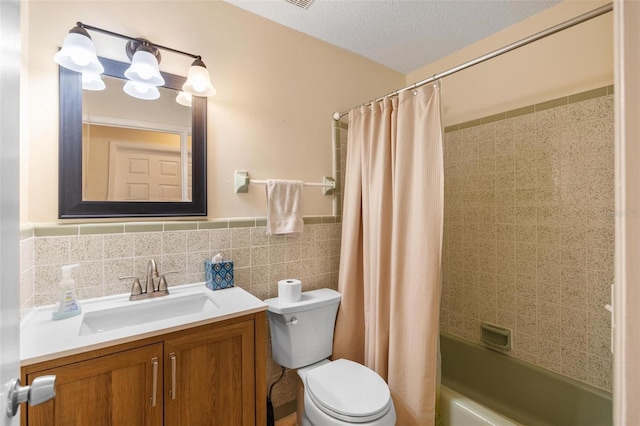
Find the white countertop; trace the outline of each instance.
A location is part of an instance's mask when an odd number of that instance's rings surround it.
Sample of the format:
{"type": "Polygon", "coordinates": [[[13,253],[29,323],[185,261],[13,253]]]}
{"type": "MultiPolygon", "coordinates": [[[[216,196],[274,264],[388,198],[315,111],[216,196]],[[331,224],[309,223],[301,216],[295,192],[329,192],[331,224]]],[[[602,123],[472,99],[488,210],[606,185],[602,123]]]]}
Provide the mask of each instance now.
{"type": "Polygon", "coordinates": [[[241,288],[233,287],[221,290],[210,291],[203,282],[169,288],[170,294],[166,296],[138,301],[129,301],[129,294],[116,295],[80,301],[82,313],[73,317],[55,321],[51,319],[54,305],[35,307],[21,322],[21,365],[24,366],[44,361],[150,337],[266,310],[266,304],[241,288]],[[84,315],[93,312],[105,311],[112,308],[129,308],[196,294],[203,294],[210,298],[217,307],[210,311],[191,313],[95,333],[80,335],[84,315]]]}

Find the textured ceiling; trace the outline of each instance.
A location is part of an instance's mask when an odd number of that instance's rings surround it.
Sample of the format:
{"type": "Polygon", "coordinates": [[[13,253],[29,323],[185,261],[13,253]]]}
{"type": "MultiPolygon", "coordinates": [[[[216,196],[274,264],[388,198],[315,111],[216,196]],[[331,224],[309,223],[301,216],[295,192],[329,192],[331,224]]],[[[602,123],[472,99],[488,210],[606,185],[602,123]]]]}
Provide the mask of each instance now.
{"type": "Polygon", "coordinates": [[[315,0],[306,10],[281,0],[225,0],[229,3],[268,19],[363,56],[402,73],[406,74],[525,19],[561,1],[558,0],[315,0]]]}

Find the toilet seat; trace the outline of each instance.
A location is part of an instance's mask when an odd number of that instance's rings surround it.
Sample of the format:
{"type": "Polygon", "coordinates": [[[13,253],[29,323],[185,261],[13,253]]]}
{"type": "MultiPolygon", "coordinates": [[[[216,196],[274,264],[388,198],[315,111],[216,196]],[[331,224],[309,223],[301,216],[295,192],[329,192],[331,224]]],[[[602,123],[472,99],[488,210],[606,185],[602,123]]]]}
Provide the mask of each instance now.
{"type": "Polygon", "coordinates": [[[328,416],[350,423],[365,423],[373,421],[385,415],[392,406],[392,402],[387,384],[377,373],[360,364],[344,359],[339,359],[313,369],[306,374],[306,387],[310,398],[317,407],[328,416]]]}

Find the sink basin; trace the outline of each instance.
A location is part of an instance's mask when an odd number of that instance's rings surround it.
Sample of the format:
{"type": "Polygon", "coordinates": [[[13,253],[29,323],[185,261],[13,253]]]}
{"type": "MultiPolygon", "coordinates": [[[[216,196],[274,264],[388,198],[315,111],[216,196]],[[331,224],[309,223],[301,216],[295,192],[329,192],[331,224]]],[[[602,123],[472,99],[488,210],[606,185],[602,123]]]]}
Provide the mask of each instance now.
{"type": "Polygon", "coordinates": [[[141,303],[132,302],[128,305],[84,313],[79,333],[80,336],[98,333],[173,318],[215,310],[221,307],[205,294],[189,294],[189,295],[159,299],[154,299],[141,303]]]}

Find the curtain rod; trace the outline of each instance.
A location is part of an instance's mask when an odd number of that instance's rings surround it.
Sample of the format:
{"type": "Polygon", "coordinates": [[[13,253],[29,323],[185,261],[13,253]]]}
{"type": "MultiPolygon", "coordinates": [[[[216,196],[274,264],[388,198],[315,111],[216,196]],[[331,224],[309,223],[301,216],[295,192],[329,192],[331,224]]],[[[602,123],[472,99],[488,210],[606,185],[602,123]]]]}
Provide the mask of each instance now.
{"type": "MultiPolygon", "coordinates": [[[[549,36],[607,13],[613,10],[613,3],[605,5],[561,23],[491,52],[459,65],[403,88],[400,89],[361,105],[365,106],[381,100],[389,96],[395,96],[402,92],[416,88],[448,76],[481,63],[549,36]]],[[[349,111],[333,112],[333,118],[336,122],[343,116],[348,114],[349,111]]]]}

